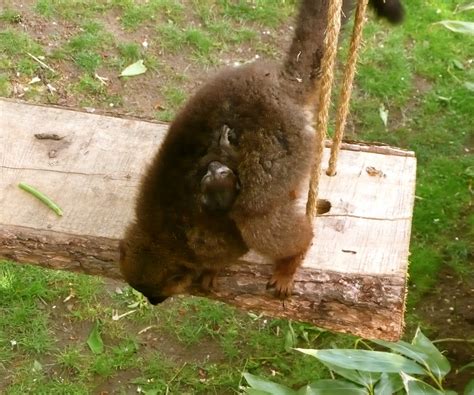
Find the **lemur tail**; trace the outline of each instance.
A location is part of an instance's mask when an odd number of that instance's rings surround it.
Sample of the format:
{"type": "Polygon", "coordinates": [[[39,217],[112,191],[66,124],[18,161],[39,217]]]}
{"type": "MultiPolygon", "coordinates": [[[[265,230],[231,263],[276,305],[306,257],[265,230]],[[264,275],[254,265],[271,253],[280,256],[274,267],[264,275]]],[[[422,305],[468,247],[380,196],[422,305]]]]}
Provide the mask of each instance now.
{"type": "MultiPolygon", "coordinates": [[[[283,76],[285,81],[291,84],[295,97],[303,103],[308,103],[315,90],[314,84],[318,77],[324,50],[324,41],[327,28],[327,12],[330,0],[301,0],[294,36],[283,66],[283,76]]],[[[393,23],[398,23],[402,21],[404,16],[404,8],[399,0],[369,0],[369,4],[375,11],[379,17],[383,17],[393,23]]],[[[355,2],[351,0],[343,0],[343,9],[342,22],[344,22],[350,14],[355,2]]]]}

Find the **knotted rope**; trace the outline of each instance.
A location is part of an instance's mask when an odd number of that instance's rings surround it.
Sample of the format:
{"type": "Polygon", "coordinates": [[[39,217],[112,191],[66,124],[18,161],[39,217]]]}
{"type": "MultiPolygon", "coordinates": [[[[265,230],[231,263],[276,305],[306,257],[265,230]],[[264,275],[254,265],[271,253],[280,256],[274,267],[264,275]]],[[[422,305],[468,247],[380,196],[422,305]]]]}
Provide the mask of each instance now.
{"type": "Polygon", "coordinates": [[[328,122],[328,118],[331,96],[332,84],[334,77],[333,71],[337,50],[338,39],[341,23],[342,0],[329,0],[327,32],[325,37],[326,47],[321,64],[322,73],[320,80],[319,108],[316,117],[316,131],[317,145],[316,159],[312,170],[306,212],[310,218],[314,218],[317,213],[317,199],[321,168],[322,157],[328,122]]]}
{"type": "Polygon", "coordinates": [[[338,156],[345,129],[349,107],[350,99],[352,91],[354,78],[360,45],[361,44],[363,28],[365,21],[365,16],[368,0],[359,0],[357,6],[354,24],[350,46],[348,59],[344,73],[341,89],[339,106],[337,114],[335,132],[332,143],[328,169],[326,174],[333,177],[336,173],[336,168],[338,156]]]}
{"type": "MultiPolygon", "coordinates": [[[[319,106],[316,118],[316,127],[317,149],[315,162],[313,166],[307,202],[306,213],[312,219],[317,215],[317,200],[321,170],[321,165],[325,139],[327,134],[328,118],[334,74],[334,66],[338,43],[341,20],[342,0],[331,0],[328,10],[328,24],[326,36],[326,47],[321,66],[322,72],[320,80],[319,106]]],[[[347,64],[345,70],[341,90],[340,101],[336,121],[336,127],[329,162],[328,175],[335,175],[337,161],[346,123],[358,55],[368,0],[359,0],[356,9],[354,25],[347,64]]]]}

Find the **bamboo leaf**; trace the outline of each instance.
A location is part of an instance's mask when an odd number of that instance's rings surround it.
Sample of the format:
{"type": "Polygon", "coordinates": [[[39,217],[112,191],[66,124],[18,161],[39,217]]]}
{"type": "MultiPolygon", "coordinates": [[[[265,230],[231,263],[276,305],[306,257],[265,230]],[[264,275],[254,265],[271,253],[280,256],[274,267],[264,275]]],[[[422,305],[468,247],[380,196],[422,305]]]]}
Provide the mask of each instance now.
{"type": "Polygon", "coordinates": [[[449,372],[451,368],[450,364],[448,360],[422,332],[418,327],[415,336],[412,341],[412,345],[416,347],[420,351],[428,356],[426,363],[430,370],[440,379],[445,376],[449,372]]]}
{"type": "Polygon", "coordinates": [[[400,391],[403,387],[403,383],[400,375],[396,374],[391,374],[383,373],[380,379],[374,388],[374,395],[391,395],[400,391]]]}
{"type": "Polygon", "coordinates": [[[374,372],[358,371],[361,380],[361,384],[363,385],[367,388],[373,388],[373,387],[379,380],[381,376],[381,372],[374,372]]]}
{"type": "Polygon", "coordinates": [[[326,367],[340,376],[353,382],[359,384],[364,385],[364,383],[358,371],[356,370],[343,368],[339,366],[325,361],[321,361],[326,367]]]}
{"type": "Polygon", "coordinates": [[[464,395],[474,395],[474,379],[472,379],[467,385],[464,390],[464,395]]]}
{"type": "MultiPolygon", "coordinates": [[[[296,392],[290,388],[259,377],[246,372],[242,374],[252,389],[257,390],[273,395],[296,395],[296,392]]],[[[252,393],[255,394],[255,392],[252,393]]]]}
{"type": "Polygon", "coordinates": [[[321,361],[324,365],[337,374],[357,384],[359,384],[367,388],[371,388],[380,378],[381,374],[376,372],[368,372],[357,370],[350,369],[346,369],[336,365],[327,362],[321,361]]]}
{"type": "MultiPolygon", "coordinates": [[[[462,366],[459,370],[459,372],[461,372],[466,369],[470,368],[474,368],[474,361],[468,363],[467,364],[462,366]]],[[[474,174],[474,168],[473,170],[473,176],[474,174]]]]}
{"type": "Polygon", "coordinates": [[[398,353],[414,360],[418,362],[422,365],[428,367],[427,360],[429,359],[428,355],[420,351],[420,349],[413,345],[409,343],[403,341],[393,342],[389,342],[381,340],[372,340],[373,343],[380,345],[398,353]]]}
{"type": "Polygon", "coordinates": [[[454,32],[458,33],[474,35],[474,22],[459,21],[453,20],[445,20],[443,21],[437,22],[434,24],[440,24],[446,28],[454,32]]]}
{"type": "Polygon", "coordinates": [[[470,3],[462,5],[461,5],[456,8],[456,13],[462,12],[470,10],[474,10],[474,3],[470,3]]]}
{"type": "Polygon", "coordinates": [[[251,388],[245,388],[245,392],[250,395],[270,395],[272,394],[266,391],[259,390],[251,388]]]}
{"type": "Polygon", "coordinates": [[[397,373],[401,371],[413,374],[427,374],[416,362],[399,355],[386,352],[361,350],[339,349],[314,350],[312,349],[296,349],[299,351],[315,357],[321,361],[330,363],[344,368],[370,372],[378,372],[397,373]]]}
{"type": "Polygon", "coordinates": [[[322,379],[324,380],[319,380],[303,387],[298,390],[297,395],[366,395],[368,394],[367,390],[356,385],[352,383],[342,380],[338,380],[322,379]]]}
{"type": "Polygon", "coordinates": [[[405,389],[408,395],[444,395],[444,393],[429,385],[417,379],[402,372],[401,375],[405,389]]]}

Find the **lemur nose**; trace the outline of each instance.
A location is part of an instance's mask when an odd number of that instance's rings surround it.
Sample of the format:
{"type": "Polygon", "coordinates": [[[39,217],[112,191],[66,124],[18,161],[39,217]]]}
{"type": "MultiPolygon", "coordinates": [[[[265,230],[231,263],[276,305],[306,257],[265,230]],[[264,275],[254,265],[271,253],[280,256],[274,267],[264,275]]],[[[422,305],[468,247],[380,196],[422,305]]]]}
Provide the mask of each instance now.
{"type": "Polygon", "coordinates": [[[154,296],[152,297],[148,297],[148,300],[150,304],[155,305],[159,304],[166,300],[167,298],[168,297],[158,296],[154,296]]]}

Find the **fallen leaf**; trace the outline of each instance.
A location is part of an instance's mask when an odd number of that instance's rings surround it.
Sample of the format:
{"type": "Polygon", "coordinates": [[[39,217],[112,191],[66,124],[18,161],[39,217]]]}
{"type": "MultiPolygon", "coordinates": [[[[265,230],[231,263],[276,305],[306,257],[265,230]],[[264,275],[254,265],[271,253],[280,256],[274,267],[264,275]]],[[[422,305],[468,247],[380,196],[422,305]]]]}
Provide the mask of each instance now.
{"type": "Polygon", "coordinates": [[[452,62],[453,66],[459,70],[464,70],[465,68],[463,64],[457,59],[452,59],[452,62]]]}
{"type": "Polygon", "coordinates": [[[465,171],[465,174],[469,177],[474,178],[474,166],[472,166],[468,167],[465,171]]]}
{"type": "Polygon", "coordinates": [[[103,342],[100,335],[99,326],[98,322],[96,322],[87,340],[87,343],[89,347],[94,354],[99,354],[103,352],[104,346],[103,342]]]}
{"type": "Polygon", "coordinates": [[[381,104],[379,108],[379,114],[381,119],[384,124],[385,127],[387,127],[388,121],[388,116],[389,112],[387,108],[386,110],[383,104],[381,104]]]}
{"type": "Polygon", "coordinates": [[[121,76],[134,76],[142,74],[146,72],[147,70],[146,66],[144,65],[143,60],[138,60],[138,61],[130,65],[124,69],[120,75],[121,76]]]}
{"type": "Polygon", "coordinates": [[[42,364],[36,360],[35,360],[33,364],[33,366],[32,370],[35,372],[40,372],[43,368],[42,364]]]}
{"type": "Polygon", "coordinates": [[[29,85],[40,82],[42,80],[38,77],[36,76],[34,77],[30,80],[28,84],[31,84],[29,85]]]}
{"type": "Polygon", "coordinates": [[[161,102],[157,102],[154,106],[154,109],[157,110],[165,110],[166,108],[167,107],[163,106],[161,102]]]}

